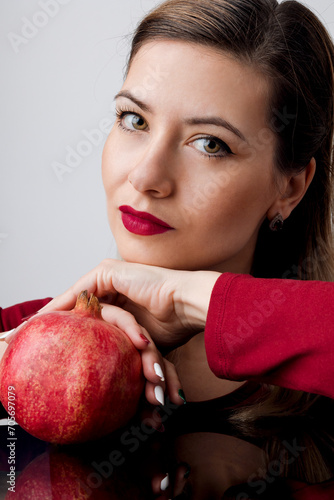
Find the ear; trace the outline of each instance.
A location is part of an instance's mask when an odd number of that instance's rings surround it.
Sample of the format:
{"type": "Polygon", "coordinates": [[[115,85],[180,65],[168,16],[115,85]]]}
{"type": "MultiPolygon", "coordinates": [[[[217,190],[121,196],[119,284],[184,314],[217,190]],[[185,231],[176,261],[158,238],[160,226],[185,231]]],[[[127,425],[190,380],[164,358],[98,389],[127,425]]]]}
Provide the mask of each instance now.
{"type": "Polygon", "coordinates": [[[297,206],[304,196],[312,181],[316,170],[316,161],[313,157],[309,163],[301,173],[287,177],[285,177],[282,183],[282,191],[268,211],[267,216],[270,221],[279,213],[281,214],[284,220],[289,217],[293,209],[297,206]]]}

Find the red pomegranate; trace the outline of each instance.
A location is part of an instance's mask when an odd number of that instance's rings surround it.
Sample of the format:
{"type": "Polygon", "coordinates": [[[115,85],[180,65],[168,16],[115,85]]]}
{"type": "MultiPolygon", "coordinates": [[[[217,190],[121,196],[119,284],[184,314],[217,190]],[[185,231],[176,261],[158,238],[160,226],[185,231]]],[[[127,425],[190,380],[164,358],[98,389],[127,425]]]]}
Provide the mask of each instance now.
{"type": "Polygon", "coordinates": [[[103,320],[101,314],[101,307],[97,298],[93,294],[89,299],[85,290],[79,295],[75,308],[71,311],[58,311],[35,316],[26,323],[12,339],[0,363],[0,399],[5,408],[8,408],[9,387],[11,388],[10,403],[15,405],[15,420],[22,428],[39,439],[53,443],[62,444],[78,443],[97,439],[110,433],[126,424],[135,414],[144,385],[144,381],[140,354],[126,334],[116,327],[103,320]]]}

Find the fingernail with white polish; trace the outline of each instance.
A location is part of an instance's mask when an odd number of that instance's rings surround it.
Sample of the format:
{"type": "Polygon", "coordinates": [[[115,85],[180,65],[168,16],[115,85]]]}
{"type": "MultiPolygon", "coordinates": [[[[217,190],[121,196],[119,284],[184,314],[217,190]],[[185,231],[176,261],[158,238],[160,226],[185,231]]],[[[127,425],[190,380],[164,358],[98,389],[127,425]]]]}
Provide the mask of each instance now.
{"type": "Polygon", "coordinates": [[[154,370],[156,374],[160,377],[161,381],[164,381],[165,380],[162,370],[161,366],[157,363],[154,363],[154,370]]]}
{"type": "Polygon", "coordinates": [[[157,385],[156,387],[155,385],[154,391],[156,399],[161,405],[164,405],[164,394],[163,390],[161,386],[157,385]]]}
{"type": "Polygon", "coordinates": [[[169,477],[168,472],[165,477],[161,482],[160,487],[161,490],[164,491],[169,487],[169,477]]]}

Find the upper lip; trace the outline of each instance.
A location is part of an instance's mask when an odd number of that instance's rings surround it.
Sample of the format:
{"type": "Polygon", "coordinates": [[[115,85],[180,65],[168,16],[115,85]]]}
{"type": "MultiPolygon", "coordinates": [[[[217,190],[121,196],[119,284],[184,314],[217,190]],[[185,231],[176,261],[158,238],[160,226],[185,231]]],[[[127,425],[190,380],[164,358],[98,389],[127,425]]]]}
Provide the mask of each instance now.
{"type": "Polygon", "coordinates": [[[171,226],[162,220],[156,217],[149,213],[145,212],[138,211],[133,208],[129,206],[123,205],[125,206],[120,206],[119,209],[122,213],[127,213],[135,216],[139,218],[147,220],[168,228],[173,229],[171,226]]]}

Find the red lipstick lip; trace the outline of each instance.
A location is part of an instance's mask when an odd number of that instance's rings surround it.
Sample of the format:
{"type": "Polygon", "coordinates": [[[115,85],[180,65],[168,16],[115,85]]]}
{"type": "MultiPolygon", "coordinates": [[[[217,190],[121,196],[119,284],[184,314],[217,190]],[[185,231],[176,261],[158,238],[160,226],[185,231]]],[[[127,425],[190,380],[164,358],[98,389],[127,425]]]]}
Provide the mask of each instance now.
{"type": "Polygon", "coordinates": [[[127,213],[148,221],[153,222],[162,226],[169,229],[173,229],[172,227],[165,222],[148,213],[144,212],[137,211],[131,207],[129,206],[120,206],[119,209],[122,213],[127,213]]]}
{"type": "Polygon", "coordinates": [[[174,228],[169,225],[165,222],[149,213],[145,212],[140,212],[136,210],[129,206],[120,206],[119,209],[122,214],[122,221],[125,228],[130,232],[139,235],[147,236],[151,235],[160,234],[168,231],[174,229],[174,228]]]}

